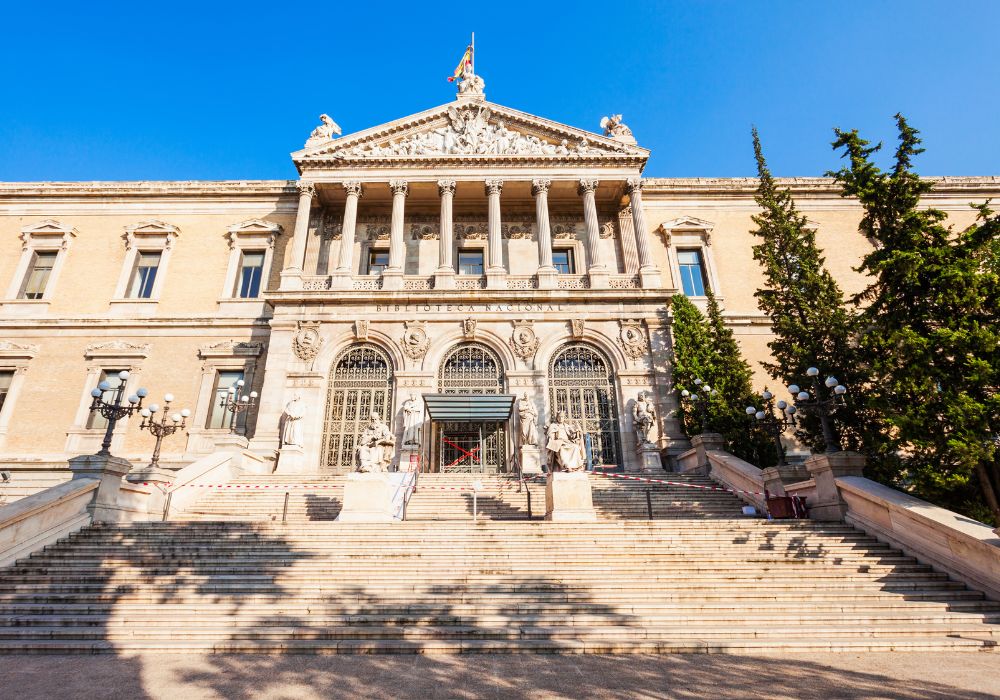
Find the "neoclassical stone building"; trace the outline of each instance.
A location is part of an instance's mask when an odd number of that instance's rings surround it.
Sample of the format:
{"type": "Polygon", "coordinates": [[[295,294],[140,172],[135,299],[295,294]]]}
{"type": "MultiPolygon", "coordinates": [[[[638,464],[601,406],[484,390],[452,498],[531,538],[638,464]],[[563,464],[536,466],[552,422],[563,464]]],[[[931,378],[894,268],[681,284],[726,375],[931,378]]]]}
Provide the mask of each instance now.
{"type": "MultiPolygon", "coordinates": [[[[129,387],[146,386],[157,401],[168,391],[193,412],[184,432],[164,442],[164,462],[178,466],[231,443],[230,419],[219,400],[241,378],[260,397],[234,427],[281,471],[342,472],[354,468],[355,441],[373,410],[385,418],[396,438],[392,463],[429,470],[500,471],[535,465],[544,448],[544,425],[562,410],[587,433],[590,459],[602,468],[657,469],[688,446],[674,416],[669,298],[679,290],[697,300],[713,288],[753,365],[766,356],[769,326],[752,298],[761,278],[751,254],[755,181],[748,179],[643,179],[647,155],[618,116],[603,120],[603,133],[592,133],[489,102],[476,85],[446,105],[345,136],[327,116],[292,158],[301,176],[297,181],[0,183],[0,378],[0,464],[23,469],[54,468],[73,455],[95,451],[104,433],[102,421],[89,413],[90,391],[103,379],[130,370],[129,387]],[[646,391],[657,416],[647,444],[640,444],[633,423],[634,404],[646,391]],[[538,415],[537,452],[518,451],[519,412],[538,415]],[[283,412],[299,396],[301,445],[282,445],[283,412]]],[[[783,180],[815,227],[830,268],[849,292],[861,285],[853,269],[869,244],[856,232],[861,210],[825,178],[783,180]]],[[[967,202],[1000,196],[998,178],[941,178],[929,200],[961,226],[974,220],[967,202]]],[[[148,460],[153,441],[134,417],[119,423],[112,450],[139,463],[148,460]]]]}

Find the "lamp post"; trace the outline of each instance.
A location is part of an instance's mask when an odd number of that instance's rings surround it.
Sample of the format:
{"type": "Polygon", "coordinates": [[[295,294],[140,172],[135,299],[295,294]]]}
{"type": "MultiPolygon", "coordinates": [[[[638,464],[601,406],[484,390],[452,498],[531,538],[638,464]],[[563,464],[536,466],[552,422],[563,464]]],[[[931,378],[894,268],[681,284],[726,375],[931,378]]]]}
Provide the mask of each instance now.
{"type": "Polygon", "coordinates": [[[190,414],[190,410],[186,408],[179,412],[168,416],[170,403],[173,401],[173,395],[168,393],[164,397],[163,412],[158,423],[155,419],[155,415],[161,408],[156,404],[152,404],[148,407],[140,410],[140,414],[143,419],[139,429],[149,431],[156,439],[149,468],[153,470],[159,467],[159,456],[163,438],[185,427],[186,419],[190,414]],[[169,417],[171,423],[167,423],[169,417]]]}
{"type": "Polygon", "coordinates": [[[708,406],[711,398],[718,394],[717,390],[713,389],[699,378],[695,378],[694,383],[696,388],[692,391],[685,389],[681,390],[681,395],[684,399],[688,399],[693,404],[701,426],[702,433],[708,432],[708,406]]]}
{"type": "Polygon", "coordinates": [[[112,390],[111,384],[106,380],[100,382],[97,387],[90,392],[93,400],[89,409],[91,412],[98,411],[107,421],[107,425],[100,451],[96,454],[109,457],[113,434],[117,421],[134,413],[141,410],[142,400],[149,394],[145,388],[139,388],[135,394],[127,396],[127,405],[122,403],[124,397],[127,380],[129,376],[129,371],[121,371],[118,375],[121,383],[116,387],[110,401],[103,400],[104,393],[112,390]]]}
{"type": "Polygon", "coordinates": [[[230,387],[227,393],[220,398],[220,407],[231,413],[230,422],[230,432],[235,435],[237,431],[237,416],[255,405],[258,394],[256,391],[251,391],[248,395],[243,393],[245,381],[241,378],[234,385],[230,387]]]}
{"type": "Polygon", "coordinates": [[[817,416],[820,422],[825,444],[825,453],[833,453],[841,450],[838,437],[831,419],[832,414],[837,407],[845,405],[844,396],[847,392],[847,388],[839,383],[835,377],[829,375],[822,384],[831,391],[827,398],[822,398],[822,388],[818,379],[820,372],[817,367],[809,367],[806,372],[807,376],[811,378],[812,386],[810,390],[802,390],[798,385],[792,384],[788,386],[788,390],[794,398],[795,404],[799,408],[817,416]]]}
{"type": "Polygon", "coordinates": [[[771,436],[774,442],[778,458],[777,466],[785,466],[785,450],[781,440],[782,435],[788,427],[796,425],[795,416],[797,409],[795,405],[791,405],[782,399],[775,403],[771,392],[765,390],[762,395],[764,403],[761,409],[749,405],[745,410],[747,415],[752,417],[757,421],[749,426],[751,430],[758,429],[771,436]]]}

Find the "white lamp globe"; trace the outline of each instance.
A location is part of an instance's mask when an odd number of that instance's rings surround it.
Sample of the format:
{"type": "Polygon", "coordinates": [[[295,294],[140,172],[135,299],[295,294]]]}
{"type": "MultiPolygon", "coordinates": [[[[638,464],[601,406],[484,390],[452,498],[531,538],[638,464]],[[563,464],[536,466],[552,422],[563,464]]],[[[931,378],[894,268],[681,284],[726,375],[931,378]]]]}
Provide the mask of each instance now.
{"type": "Polygon", "coordinates": [[[813,377],[818,376],[819,372],[818,368],[814,367],[809,367],[806,372],[808,376],[813,377]]]}
{"type": "Polygon", "coordinates": [[[783,410],[788,406],[787,402],[783,400],[779,400],[776,405],[779,410],[783,410]]]}
{"type": "Polygon", "coordinates": [[[766,401],[767,401],[773,398],[773,394],[772,393],[768,391],[764,391],[762,395],[762,398],[766,401]]]}
{"type": "Polygon", "coordinates": [[[101,397],[102,393],[102,391],[98,388],[96,388],[91,391],[91,396],[95,398],[101,397]]]}
{"type": "Polygon", "coordinates": [[[837,395],[842,395],[846,393],[848,389],[844,386],[839,384],[834,387],[834,393],[837,395]]]}
{"type": "Polygon", "coordinates": [[[809,399],[810,397],[809,393],[804,391],[800,391],[796,396],[797,401],[804,401],[809,399]]]}
{"type": "Polygon", "coordinates": [[[746,407],[745,411],[747,415],[753,415],[757,412],[756,408],[752,406],[747,406],[749,407],[746,407]]]}
{"type": "Polygon", "coordinates": [[[160,407],[158,406],[160,405],[153,403],[155,404],[152,404],[148,407],[151,413],[154,413],[158,411],[160,407]]]}
{"type": "Polygon", "coordinates": [[[131,374],[127,371],[123,370],[118,373],[119,380],[120,379],[124,381],[127,380],[130,375],[131,374]]]}
{"type": "Polygon", "coordinates": [[[790,394],[795,395],[799,393],[800,389],[800,387],[796,384],[792,384],[787,387],[787,388],[790,394]]]}
{"type": "Polygon", "coordinates": [[[105,380],[106,381],[101,381],[98,385],[98,390],[99,388],[102,392],[107,391],[111,389],[111,386],[109,382],[105,380]]]}
{"type": "Polygon", "coordinates": [[[765,419],[765,413],[762,411],[758,411],[755,415],[756,419],[761,420],[765,419]]]}
{"type": "Polygon", "coordinates": [[[824,384],[828,388],[832,388],[838,385],[839,381],[833,376],[828,376],[825,380],[824,384]]]}
{"type": "Polygon", "coordinates": [[[181,416],[179,413],[175,413],[171,416],[171,420],[176,423],[180,422],[181,420],[181,416]]]}
{"type": "Polygon", "coordinates": [[[137,391],[136,394],[139,398],[145,398],[148,394],[148,390],[145,388],[140,387],[137,391]]]}
{"type": "Polygon", "coordinates": [[[151,414],[150,410],[148,408],[144,408],[140,410],[140,416],[145,417],[143,418],[148,418],[152,415],[151,414]]]}
{"type": "Polygon", "coordinates": [[[181,415],[184,419],[185,418],[189,417],[191,413],[190,409],[186,408],[185,408],[181,410],[181,415]]]}
{"type": "Polygon", "coordinates": [[[169,403],[173,401],[175,399],[174,398],[173,394],[168,393],[164,395],[164,399],[165,403],[169,403]]]}

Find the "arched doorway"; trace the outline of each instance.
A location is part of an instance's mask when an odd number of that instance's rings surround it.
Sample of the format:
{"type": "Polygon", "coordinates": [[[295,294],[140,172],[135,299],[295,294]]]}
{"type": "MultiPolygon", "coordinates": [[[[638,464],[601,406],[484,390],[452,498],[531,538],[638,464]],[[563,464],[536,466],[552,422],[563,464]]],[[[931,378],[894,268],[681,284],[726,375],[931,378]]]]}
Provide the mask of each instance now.
{"type": "MultiPolygon", "coordinates": [[[[442,472],[495,473],[507,470],[506,424],[497,422],[446,422],[435,423],[437,470],[442,472]]],[[[457,345],[445,358],[438,371],[438,392],[445,394],[503,394],[505,381],[502,361],[494,351],[483,345],[475,343],[457,345]]]]}
{"type": "Polygon", "coordinates": [[[548,377],[550,417],[554,417],[557,412],[563,411],[569,419],[579,424],[590,437],[592,458],[595,466],[623,468],[615,385],[610,363],[606,356],[595,347],[581,343],[574,343],[564,347],[555,354],[550,365],[548,377]]]}
{"type": "Polygon", "coordinates": [[[378,412],[383,420],[391,424],[392,418],[393,375],[391,359],[380,347],[366,343],[354,345],[342,352],[333,365],[329,381],[324,427],[322,464],[325,470],[335,473],[348,473],[355,469],[355,449],[356,439],[366,424],[372,411],[378,412]]]}

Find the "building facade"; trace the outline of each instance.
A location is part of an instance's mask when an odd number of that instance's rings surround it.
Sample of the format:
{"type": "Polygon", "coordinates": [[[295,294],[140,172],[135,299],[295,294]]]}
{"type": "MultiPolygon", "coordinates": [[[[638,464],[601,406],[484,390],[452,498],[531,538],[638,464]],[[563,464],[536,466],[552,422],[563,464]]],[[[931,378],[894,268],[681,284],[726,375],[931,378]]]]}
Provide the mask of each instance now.
{"type": "MultiPolygon", "coordinates": [[[[675,416],[677,392],[671,377],[670,296],[680,291],[699,301],[710,287],[719,298],[762,387],[768,382],[758,363],[767,356],[769,320],[757,311],[753,294],[762,280],[751,253],[754,179],[643,179],[647,155],[618,116],[603,120],[603,133],[587,132],[486,101],[480,80],[446,105],[346,136],[327,117],[292,158],[301,176],[297,181],[0,183],[0,284],[7,285],[0,307],[0,464],[25,468],[62,464],[69,456],[96,451],[105,429],[89,410],[91,389],[127,369],[129,390],[144,385],[159,404],[167,391],[192,412],[185,432],[164,442],[164,463],[178,466],[232,443],[233,428],[281,471],[338,473],[354,469],[357,438],[374,410],[395,434],[392,464],[432,471],[499,471],[536,466],[544,447],[544,426],[561,410],[587,433],[590,457],[598,467],[630,470],[659,469],[688,446],[675,416]],[[234,425],[219,402],[239,379],[259,397],[234,425]],[[652,402],[656,424],[645,436],[634,423],[635,404],[645,394],[652,402]],[[519,450],[521,422],[537,418],[536,452],[519,450]],[[433,396],[473,397],[445,403],[453,408],[435,410],[433,396]]],[[[831,270],[849,293],[863,283],[853,268],[870,245],[857,231],[861,209],[826,178],[782,180],[814,226],[831,270]]],[[[957,227],[975,219],[967,203],[1000,195],[998,178],[940,178],[927,204],[946,210],[957,227]]],[[[148,460],[153,441],[133,417],[118,424],[112,450],[137,462],[148,460]]]]}

